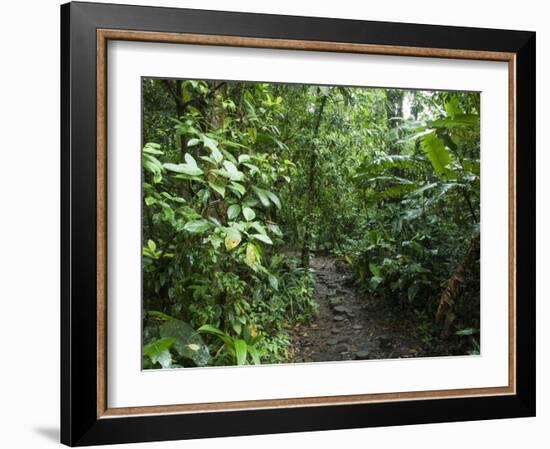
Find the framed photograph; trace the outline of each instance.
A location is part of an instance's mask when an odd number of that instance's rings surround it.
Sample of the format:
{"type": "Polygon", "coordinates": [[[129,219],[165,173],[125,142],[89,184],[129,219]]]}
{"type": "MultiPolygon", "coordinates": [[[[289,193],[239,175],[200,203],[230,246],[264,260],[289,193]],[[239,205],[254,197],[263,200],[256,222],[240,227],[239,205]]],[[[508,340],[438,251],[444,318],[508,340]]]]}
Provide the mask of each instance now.
{"type": "Polygon", "coordinates": [[[62,110],[61,440],[71,446],[535,416],[535,32],[85,3],[61,6],[62,110]]]}

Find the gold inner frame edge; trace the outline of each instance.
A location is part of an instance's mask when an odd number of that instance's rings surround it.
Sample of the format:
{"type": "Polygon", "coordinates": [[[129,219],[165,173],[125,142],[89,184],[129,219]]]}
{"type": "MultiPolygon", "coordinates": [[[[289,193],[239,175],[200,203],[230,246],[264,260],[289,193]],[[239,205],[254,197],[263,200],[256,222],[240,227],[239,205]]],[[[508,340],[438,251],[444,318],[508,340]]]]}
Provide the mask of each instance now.
{"type": "Polygon", "coordinates": [[[515,175],[516,143],[515,131],[516,121],[515,99],[516,95],[516,53],[503,52],[348,43],[243,37],[233,36],[154,32],[108,29],[98,29],[96,33],[97,79],[97,157],[96,161],[97,179],[97,344],[97,418],[108,418],[141,415],[218,412],[222,411],[360,404],[395,401],[512,395],[516,393],[516,260],[515,255],[516,233],[516,179],[515,175]],[[107,44],[109,40],[240,47],[370,54],[400,56],[497,61],[507,62],[509,75],[509,120],[508,127],[509,185],[508,189],[509,223],[509,279],[509,353],[508,386],[479,388],[386,393],[259,400],[108,408],[107,395],[107,176],[107,44]]]}

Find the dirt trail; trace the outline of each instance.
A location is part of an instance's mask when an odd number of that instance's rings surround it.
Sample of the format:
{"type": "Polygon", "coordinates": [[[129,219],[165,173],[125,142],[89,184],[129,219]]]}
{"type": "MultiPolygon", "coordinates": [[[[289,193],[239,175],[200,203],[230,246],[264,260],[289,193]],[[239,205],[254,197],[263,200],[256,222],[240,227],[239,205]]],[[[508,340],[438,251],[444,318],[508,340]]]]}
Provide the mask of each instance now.
{"type": "Polygon", "coordinates": [[[404,320],[382,304],[369,300],[364,292],[360,292],[353,284],[352,275],[344,268],[338,270],[335,257],[329,256],[315,256],[310,263],[315,272],[315,297],[319,307],[317,315],[311,323],[297,326],[291,331],[292,346],[293,350],[289,361],[294,363],[351,360],[380,359],[423,356],[422,340],[416,335],[410,319],[404,320]]]}

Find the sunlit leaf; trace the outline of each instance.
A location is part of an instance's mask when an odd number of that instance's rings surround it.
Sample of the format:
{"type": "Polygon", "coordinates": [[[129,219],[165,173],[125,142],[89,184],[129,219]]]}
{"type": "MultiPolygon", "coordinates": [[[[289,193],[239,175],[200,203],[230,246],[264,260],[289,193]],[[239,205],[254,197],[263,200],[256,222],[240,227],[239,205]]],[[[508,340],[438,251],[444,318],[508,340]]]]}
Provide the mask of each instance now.
{"type": "Polygon", "coordinates": [[[207,220],[201,219],[200,220],[196,220],[188,222],[184,225],[183,229],[191,233],[201,233],[209,229],[211,225],[207,220]]]}
{"type": "Polygon", "coordinates": [[[208,184],[212,190],[213,190],[219,194],[220,196],[225,197],[225,185],[218,182],[213,181],[209,181],[208,184]]]}
{"type": "Polygon", "coordinates": [[[243,365],[246,363],[247,353],[247,345],[245,341],[240,339],[235,339],[234,344],[236,356],[237,365],[243,365]]]}
{"type": "Polygon", "coordinates": [[[164,368],[168,368],[171,366],[172,360],[169,348],[176,342],[176,338],[162,338],[152,342],[148,344],[143,347],[143,354],[149,357],[153,364],[158,363],[164,368]]]}
{"type": "Polygon", "coordinates": [[[237,229],[233,228],[228,228],[226,231],[226,236],[224,242],[225,242],[225,246],[227,250],[231,250],[237,247],[241,241],[242,237],[240,232],[237,229]]]}
{"type": "Polygon", "coordinates": [[[166,163],[163,165],[166,170],[181,174],[193,176],[203,175],[203,171],[195,165],[196,166],[192,166],[188,164],[178,164],[166,163]]]}
{"type": "Polygon", "coordinates": [[[434,169],[439,175],[443,175],[446,171],[446,167],[449,163],[451,159],[450,154],[448,150],[434,132],[426,135],[421,139],[422,147],[426,153],[427,156],[431,162],[434,169]]]}
{"type": "MultiPolygon", "coordinates": [[[[232,220],[238,217],[241,211],[241,209],[240,205],[235,204],[230,206],[229,207],[227,211],[228,219],[231,220],[232,220]]],[[[246,215],[243,209],[243,213],[245,216],[246,218],[246,215]]]]}
{"type": "Polygon", "coordinates": [[[251,237],[258,240],[270,245],[273,243],[271,239],[266,235],[262,234],[252,234],[251,237]]]}
{"type": "Polygon", "coordinates": [[[197,331],[196,331],[188,324],[180,320],[174,319],[165,322],[160,328],[160,335],[165,338],[170,338],[175,339],[173,346],[174,349],[180,356],[191,359],[197,366],[204,366],[208,364],[210,357],[208,348],[197,331]]]}
{"type": "Polygon", "coordinates": [[[243,214],[246,220],[249,221],[253,220],[256,216],[254,210],[249,207],[243,207],[242,212],[243,210],[243,214]]]}

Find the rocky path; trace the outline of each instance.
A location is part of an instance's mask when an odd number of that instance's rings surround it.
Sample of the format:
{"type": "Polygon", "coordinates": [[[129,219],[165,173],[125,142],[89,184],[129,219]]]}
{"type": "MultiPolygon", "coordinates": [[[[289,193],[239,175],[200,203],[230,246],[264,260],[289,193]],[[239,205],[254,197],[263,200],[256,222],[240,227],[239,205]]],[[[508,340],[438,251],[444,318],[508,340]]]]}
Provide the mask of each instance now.
{"type": "Polygon", "coordinates": [[[353,285],[353,277],[344,268],[338,269],[336,259],[331,256],[316,256],[310,263],[315,272],[315,295],[319,308],[316,318],[309,324],[298,325],[291,330],[292,350],[290,361],[294,363],[351,360],[380,359],[423,356],[422,340],[417,336],[410,320],[404,320],[378,302],[371,301],[353,285]]]}

